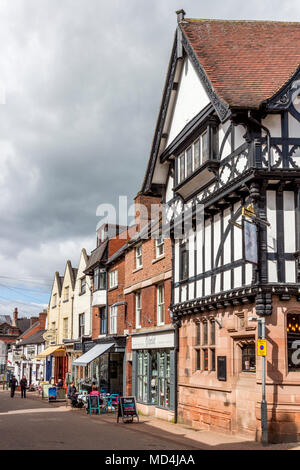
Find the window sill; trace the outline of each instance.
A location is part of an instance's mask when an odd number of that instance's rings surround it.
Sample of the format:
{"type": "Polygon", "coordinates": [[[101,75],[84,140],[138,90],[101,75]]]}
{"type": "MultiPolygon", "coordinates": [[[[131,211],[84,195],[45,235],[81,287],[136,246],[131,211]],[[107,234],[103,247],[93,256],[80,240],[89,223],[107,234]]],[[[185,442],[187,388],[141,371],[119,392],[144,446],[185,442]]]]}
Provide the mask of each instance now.
{"type": "Polygon", "coordinates": [[[156,258],[152,260],[152,264],[154,264],[160,261],[165,258],[165,257],[164,253],[163,255],[161,255],[156,258]]]}
{"type": "Polygon", "coordinates": [[[132,271],[132,273],[135,273],[143,269],[143,266],[141,266],[137,268],[132,271]]]}
{"type": "Polygon", "coordinates": [[[110,292],[117,289],[118,287],[118,285],[111,287],[108,289],[108,292],[110,292]]]}

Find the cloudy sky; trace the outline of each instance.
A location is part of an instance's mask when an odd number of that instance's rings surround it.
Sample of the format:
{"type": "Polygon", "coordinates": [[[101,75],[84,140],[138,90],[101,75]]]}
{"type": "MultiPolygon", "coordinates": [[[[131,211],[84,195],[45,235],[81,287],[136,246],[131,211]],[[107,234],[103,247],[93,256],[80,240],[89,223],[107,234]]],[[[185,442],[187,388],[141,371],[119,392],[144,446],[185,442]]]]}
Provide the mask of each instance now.
{"type": "Polygon", "coordinates": [[[0,0],[0,256],[0,313],[10,313],[16,305],[22,315],[34,315],[47,303],[55,270],[63,274],[67,258],[77,267],[81,248],[92,250],[95,244],[96,208],[101,203],[117,203],[119,195],[127,195],[131,200],[139,190],[147,163],[176,24],[175,10],[184,7],[187,17],[239,19],[300,20],[300,5],[298,1],[253,0],[246,2],[235,0],[205,2],[197,0],[0,0]]]}

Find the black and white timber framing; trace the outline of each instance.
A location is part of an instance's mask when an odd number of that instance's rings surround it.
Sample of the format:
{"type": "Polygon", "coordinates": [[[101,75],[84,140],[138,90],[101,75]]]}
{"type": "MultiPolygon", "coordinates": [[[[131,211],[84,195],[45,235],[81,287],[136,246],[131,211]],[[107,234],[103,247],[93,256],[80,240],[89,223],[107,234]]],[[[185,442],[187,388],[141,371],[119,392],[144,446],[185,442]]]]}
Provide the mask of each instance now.
{"type": "Polygon", "coordinates": [[[288,84],[258,110],[230,109],[218,98],[186,39],[177,33],[174,44],[148,166],[142,189],[145,194],[156,194],[162,191],[165,202],[170,205],[170,223],[175,224],[181,217],[185,207],[192,211],[198,203],[204,206],[204,229],[193,224],[186,233],[184,241],[174,238],[173,283],[173,303],[171,307],[175,321],[180,321],[181,315],[204,311],[211,311],[231,305],[241,305],[255,302],[257,314],[266,315],[272,314],[272,296],[277,295],[283,300],[289,300],[293,295],[300,301],[300,102],[296,85],[300,77],[299,69],[288,84]],[[188,66],[192,67],[208,99],[199,111],[174,136],[174,116],[180,103],[179,93],[184,91],[182,84],[188,66]],[[242,207],[252,203],[257,216],[270,224],[258,223],[258,265],[246,263],[243,254],[243,232],[238,226],[242,221],[242,207]],[[208,129],[209,155],[198,168],[179,182],[180,156],[208,129]],[[187,277],[183,276],[181,263],[183,250],[188,246],[187,277]],[[268,134],[270,139],[268,148],[268,134]]]}

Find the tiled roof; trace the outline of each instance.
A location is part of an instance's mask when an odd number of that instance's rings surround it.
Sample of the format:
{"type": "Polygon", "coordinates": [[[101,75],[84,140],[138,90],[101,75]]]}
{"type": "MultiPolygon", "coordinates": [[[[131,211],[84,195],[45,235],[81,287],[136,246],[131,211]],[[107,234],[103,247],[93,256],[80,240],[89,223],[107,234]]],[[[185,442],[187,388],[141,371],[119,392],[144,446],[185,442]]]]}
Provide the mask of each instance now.
{"type": "Polygon", "coordinates": [[[92,251],[89,257],[89,260],[86,267],[84,271],[84,273],[88,274],[91,270],[99,264],[103,257],[105,252],[105,250],[108,244],[108,240],[104,241],[99,247],[92,251]]]}
{"type": "Polygon", "coordinates": [[[40,330],[38,331],[27,338],[26,339],[22,339],[18,345],[33,344],[39,344],[45,342],[44,338],[43,340],[43,334],[47,331],[45,330],[40,330]]]}
{"type": "Polygon", "coordinates": [[[220,98],[231,107],[257,109],[262,102],[270,98],[285,85],[297,70],[300,64],[300,23],[257,21],[204,20],[189,19],[185,18],[180,24],[181,29],[186,37],[204,70],[214,90],[220,98]]]}
{"type": "Polygon", "coordinates": [[[0,324],[3,323],[5,323],[12,324],[12,320],[10,316],[8,315],[0,315],[0,324]]]}

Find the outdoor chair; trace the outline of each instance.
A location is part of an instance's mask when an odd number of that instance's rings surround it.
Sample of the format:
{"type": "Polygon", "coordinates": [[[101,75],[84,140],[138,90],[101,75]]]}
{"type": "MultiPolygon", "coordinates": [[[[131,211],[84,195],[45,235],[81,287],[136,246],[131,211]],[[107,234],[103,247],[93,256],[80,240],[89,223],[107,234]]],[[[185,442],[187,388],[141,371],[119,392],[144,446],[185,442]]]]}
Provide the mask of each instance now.
{"type": "Polygon", "coordinates": [[[88,395],[88,402],[87,413],[92,414],[92,411],[95,412],[100,415],[100,403],[99,396],[97,395],[88,395]]]}

